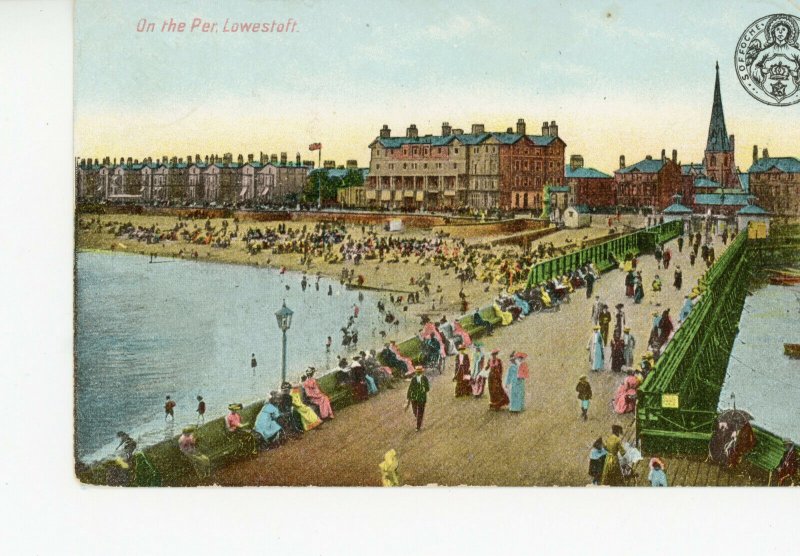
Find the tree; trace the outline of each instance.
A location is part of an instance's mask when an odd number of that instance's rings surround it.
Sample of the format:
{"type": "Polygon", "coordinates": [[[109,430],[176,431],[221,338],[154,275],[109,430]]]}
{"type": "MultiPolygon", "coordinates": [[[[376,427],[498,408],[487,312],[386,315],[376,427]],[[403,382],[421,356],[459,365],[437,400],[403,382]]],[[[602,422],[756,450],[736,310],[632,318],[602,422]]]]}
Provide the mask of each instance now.
{"type": "Polygon", "coordinates": [[[336,200],[336,192],[341,183],[342,179],[330,177],[326,171],[322,170],[316,170],[309,173],[303,192],[303,202],[309,204],[316,205],[319,197],[319,188],[321,188],[321,197],[323,203],[336,200]]]}
{"type": "Polygon", "coordinates": [[[363,186],[364,180],[362,172],[354,169],[350,169],[344,177],[342,181],[342,187],[354,187],[363,186]]]}

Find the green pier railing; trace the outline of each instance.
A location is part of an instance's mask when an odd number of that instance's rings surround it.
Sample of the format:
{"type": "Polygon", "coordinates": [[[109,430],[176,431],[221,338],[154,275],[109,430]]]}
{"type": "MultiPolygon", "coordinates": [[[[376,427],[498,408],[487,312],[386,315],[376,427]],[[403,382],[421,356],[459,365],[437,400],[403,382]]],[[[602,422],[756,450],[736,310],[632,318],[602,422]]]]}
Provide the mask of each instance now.
{"type": "MultiPolygon", "coordinates": [[[[636,420],[637,433],[643,452],[665,454],[706,453],[712,433],[721,391],[753,270],[751,247],[746,232],[741,232],[716,263],[709,269],[700,282],[702,295],[684,324],[679,328],[659,359],[654,370],[640,387],[638,393],[636,420]]],[[[754,426],[757,439],[756,449],[747,457],[749,461],[757,466],[770,471],[776,468],[783,454],[782,439],[767,431],[754,426]]]]}
{"type": "Polygon", "coordinates": [[[681,235],[683,231],[683,223],[680,219],[641,230],[589,247],[535,264],[531,267],[528,278],[527,287],[531,287],[545,281],[576,269],[590,262],[595,264],[599,271],[603,272],[613,267],[608,256],[613,255],[617,261],[622,261],[626,255],[631,254],[636,255],[654,250],[657,244],[662,244],[681,235]]]}

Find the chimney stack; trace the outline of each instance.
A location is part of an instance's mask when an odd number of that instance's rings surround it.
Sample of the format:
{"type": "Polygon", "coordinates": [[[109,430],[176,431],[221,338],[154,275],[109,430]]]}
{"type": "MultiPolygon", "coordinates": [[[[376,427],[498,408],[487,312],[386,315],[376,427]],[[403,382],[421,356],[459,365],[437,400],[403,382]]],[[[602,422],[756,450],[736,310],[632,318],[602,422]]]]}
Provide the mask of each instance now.
{"type": "Polygon", "coordinates": [[[453,130],[453,135],[462,135],[464,132],[464,130],[460,128],[456,128],[454,129],[453,130]]]}
{"type": "Polygon", "coordinates": [[[242,154],[238,154],[237,161],[239,165],[243,165],[244,161],[244,158],[242,154]]]}
{"type": "Polygon", "coordinates": [[[391,137],[391,131],[388,126],[387,124],[383,124],[382,128],[379,132],[379,137],[382,138],[387,138],[391,137]]]}
{"type": "Polygon", "coordinates": [[[769,153],[767,148],[764,148],[762,152],[762,158],[769,158],[769,153]]]}
{"type": "Polygon", "coordinates": [[[507,129],[507,133],[510,134],[511,134],[515,131],[514,130],[512,127],[508,127],[507,129]]]}
{"type": "Polygon", "coordinates": [[[662,149],[661,154],[661,162],[664,163],[666,162],[666,153],[665,149],[662,149]]]}
{"type": "Polygon", "coordinates": [[[326,169],[335,169],[336,165],[334,160],[326,160],[324,161],[323,162],[323,168],[326,169]]]}
{"type": "Polygon", "coordinates": [[[450,122],[443,122],[442,125],[442,136],[450,136],[452,133],[452,128],[449,123],[450,122]]]}
{"type": "Polygon", "coordinates": [[[274,165],[277,165],[278,161],[278,159],[277,155],[273,153],[274,154],[270,154],[270,163],[274,165]]]}
{"type": "Polygon", "coordinates": [[[516,133],[520,135],[525,135],[526,133],[526,127],[524,119],[520,118],[519,118],[516,125],[516,133]]]}
{"type": "Polygon", "coordinates": [[[674,149],[672,151],[672,162],[676,164],[677,164],[677,151],[678,150],[674,149]]]}
{"type": "Polygon", "coordinates": [[[357,160],[353,159],[350,159],[346,161],[346,169],[357,169],[358,167],[357,160]]]}
{"type": "Polygon", "coordinates": [[[547,121],[544,121],[542,125],[542,136],[548,136],[550,135],[549,130],[549,126],[547,121]]]}
{"type": "Polygon", "coordinates": [[[251,153],[249,153],[247,159],[248,157],[248,163],[253,163],[254,161],[254,155],[251,153]]]}
{"type": "Polygon", "coordinates": [[[754,145],[753,148],[752,154],[752,158],[753,164],[756,164],[758,161],[758,149],[757,145],[754,145]]]}
{"type": "Polygon", "coordinates": [[[285,166],[287,163],[288,158],[286,152],[281,152],[280,155],[280,163],[285,166]]]}
{"type": "Polygon", "coordinates": [[[556,121],[551,121],[549,131],[549,135],[554,137],[558,137],[558,127],[556,123],[556,121]]]}
{"type": "Polygon", "coordinates": [[[296,153],[295,162],[296,162],[296,166],[300,166],[301,164],[301,155],[298,151],[298,153],[296,153]]]}
{"type": "Polygon", "coordinates": [[[472,124],[472,129],[471,133],[474,134],[479,134],[484,133],[484,124],[472,124]]]}
{"type": "Polygon", "coordinates": [[[653,159],[652,155],[648,155],[650,154],[646,155],[646,160],[650,160],[651,161],[653,159]]]}
{"type": "Polygon", "coordinates": [[[406,137],[409,138],[417,138],[418,136],[418,132],[417,128],[415,124],[411,124],[407,129],[407,133],[406,137]]]}
{"type": "Polygon", "coordinates": [[[735,149],[735,137],[732,133],[729,137],[729,139],[731,146],[731,150],[734,151],[735,149]]]}
{"type": "Polygon", "coordinates": [[[626,167],[625,161],[625,157],[624,155],[620,155],[619,160],[619,168],[622,169],[626,167]]]}
{"type": "Polygon", "coordinates": [[[584,160],[581,154],[575,154],[570,156],[570,167],[572,171],[577,170],[575,169],[583,168],[584,164],[584,160]]]}

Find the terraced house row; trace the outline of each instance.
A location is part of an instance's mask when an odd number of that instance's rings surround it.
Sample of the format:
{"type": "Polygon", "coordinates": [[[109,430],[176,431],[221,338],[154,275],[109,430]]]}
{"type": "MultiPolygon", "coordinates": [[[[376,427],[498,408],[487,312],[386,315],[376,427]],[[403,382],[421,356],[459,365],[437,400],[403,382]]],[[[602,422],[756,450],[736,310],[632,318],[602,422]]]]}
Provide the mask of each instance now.
{"type": "Polygon", "coordinates": [[[384,125],[378,136],[370,145],[371,155],[368,178],[365,185],[365,202],[371,207],[437,210],[460,208],[542,211],[545,186],[562,186],[564,182],[564,160],[566,143],[559,137],[556,121],[543,122],[540,135],[528,135],[524,119],[518,119],[515,128],[508,128],[505,132],[485,131],[483,124],[473,124],[468,134],[444,121],[439,135],[419,135],[416,125],[410,124],[404,137],[393,137],[388,125],[384,125]]]}
{"type": "Polygon", "coordinates": [[[106,158],[101,162],[96,159],[80,159],[76,166],[76,184],[78,200],[82,202],[100,201],[123,202],[189,202],[225,204],[236,204],[249,201],[260,202],[278,202],[302,192],[308,174],[314,162],[302,161],[298,153],[294,162],[288,162],[286,153],[268,155],[262,153],[257,162],[251,153],[245,161],[241,154],[235,163],[231,153],[221,156],[211,155],[202,160],[199,155],[182,158],[164,156],[161,160],[120,158],[119,162],[106,158]]]}

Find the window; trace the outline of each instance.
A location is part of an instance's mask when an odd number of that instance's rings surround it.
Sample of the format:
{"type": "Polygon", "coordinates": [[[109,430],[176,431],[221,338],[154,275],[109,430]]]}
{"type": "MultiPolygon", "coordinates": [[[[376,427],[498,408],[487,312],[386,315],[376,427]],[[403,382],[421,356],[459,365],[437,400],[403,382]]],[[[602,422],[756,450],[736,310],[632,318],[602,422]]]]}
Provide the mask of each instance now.
{"type": "Polygon", "coordinates": [[[407,163],[403,163],[403,169],[406,169],[407,167],[407,163]]]}
{"type": "Polygon", "coordinates": [[[455,163],[453,163],[453,168],[456,169],[457,169],[457,164],[455,163]]]}
{"type": "Polygon", "coordinates": [[[457,148],[454,149],[455,154],[458,154],[459,153],[459,149],[457,148]]]}
{"type": "Polygon", "coordinates": [[[427,169],[428,168],[428,164],[426,162],[424,165],[423,163],[423,168],[427,169]]]}
{"type": "Polygon", "coordinates": [[[473,149],[474,154],[478,154],[479,150],[479,147],[474,147],[474,151],[473,149]]]}
{"type": "Polygon", "coordinates": [[[376,164],[376,169],[380,169],[380,164],[376,164]]]}

